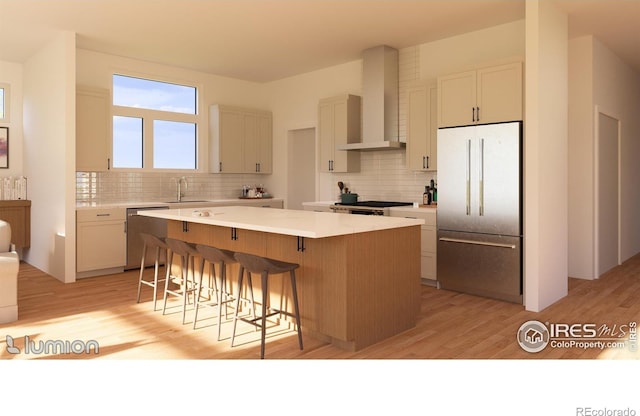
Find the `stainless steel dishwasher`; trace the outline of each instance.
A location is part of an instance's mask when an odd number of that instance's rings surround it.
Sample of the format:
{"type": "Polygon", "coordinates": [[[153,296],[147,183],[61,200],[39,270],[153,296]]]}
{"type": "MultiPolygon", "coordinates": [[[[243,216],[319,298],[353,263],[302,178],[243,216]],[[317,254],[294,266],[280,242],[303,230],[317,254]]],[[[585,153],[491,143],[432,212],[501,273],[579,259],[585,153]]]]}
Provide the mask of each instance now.
{"type": "MultiPolygon", "coordinates": [[[[151,207],[127,208],[127,260],[125,270],[140,268],[143,247],[144,245],[140,235],[141,231],[163,238],[167,236],[167,220],[138,215],[138,211],[165,209],[169,209],[169,206],[155,206],[151,207]]],[[[154,265],[154,256],[150,253],[145,260],[145,267],[154,265]]],[[[165,259],[161,257],[163,264],[165,259]]]]}

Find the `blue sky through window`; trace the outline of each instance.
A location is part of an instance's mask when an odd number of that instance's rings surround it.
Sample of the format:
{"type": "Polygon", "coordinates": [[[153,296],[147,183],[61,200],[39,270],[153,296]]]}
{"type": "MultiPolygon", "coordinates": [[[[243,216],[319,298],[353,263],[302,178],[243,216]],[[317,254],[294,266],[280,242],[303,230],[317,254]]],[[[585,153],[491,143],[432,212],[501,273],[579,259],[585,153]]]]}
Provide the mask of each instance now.
{"type": "Polygon", "coordinates": [[[197,88],[188,86],[114,74],[113,79],[113,104],[114,108],[113,129],[113,167],[118,168],[175,169],[197,169],[197,88]],[[153,149],[153,155],[146,154],[153,149]],[[149,166],[143,163],[148,160],[149,166]]]}
{"type": "Polygon", "coordinates": [[[143,124],[141,118],[132,117],[114,116],[113,121],[113,162],[114,168],[142,168],[143,136],[143,124]]]}
{"type": "Polygon", "coordinates": [[[154,122],[154,151],[153,164],[154,168],[179,169],[196,169],[196,124],[191,123],[156,120],[154,122]]]}
{"type": "Polygon", "coordinates": [[[0,86],[0,120],[4,119],[5,117],[5,97],[4,88],[1,88],[0,86]]]}
{"type": "Polygon", "coordinates": [[[113,75],[113,104],[121,106],[150,109],[189,114],[196,114],[196,88],[192,87],[150,80],[119,75],[113,75]]]}

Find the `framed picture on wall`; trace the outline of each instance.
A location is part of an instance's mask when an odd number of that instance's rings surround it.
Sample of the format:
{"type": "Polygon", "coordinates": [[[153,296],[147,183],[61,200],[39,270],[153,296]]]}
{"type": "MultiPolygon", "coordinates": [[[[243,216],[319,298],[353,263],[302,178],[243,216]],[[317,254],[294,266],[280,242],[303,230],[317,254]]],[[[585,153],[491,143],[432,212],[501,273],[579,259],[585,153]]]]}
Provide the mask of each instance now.
{"type": "Polygon", "coordinates": [[[0,127],[0,168],[9,168],[9,127],[0,127]]]}

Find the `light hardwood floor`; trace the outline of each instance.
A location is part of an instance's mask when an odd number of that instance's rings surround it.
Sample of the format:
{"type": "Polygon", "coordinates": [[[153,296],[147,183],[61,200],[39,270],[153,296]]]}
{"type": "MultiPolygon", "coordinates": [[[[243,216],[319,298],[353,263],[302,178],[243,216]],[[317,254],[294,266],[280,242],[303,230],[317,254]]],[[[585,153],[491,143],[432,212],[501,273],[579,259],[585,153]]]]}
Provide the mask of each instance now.
{"type": "MultiPolygon", "coordinates": [[[[160,311],[152,311],[151,288],[143,287],[142,303],[135,303],[138,271],[79,280],[72,284],[64,284],[26,263],[21,263],[18,285],[19,299],[19,321],[1,326],[0,359],[72,358],[93,359],[259,359],[259,333],[252,328],[239,326],[240,336],[235,347],[230,348],[231,321],[223,322],[223,341],[216,341],[217,330],[213,310],[204,310],[199,317],[199,329],[192,329],[193,310],[188,311],[186,325],[181,325],[181,314],[174,306],[166,316],[160,311]],[[99,354],[9,354],[5,344],[6,335],[10,335],[23,353],[25,336],[33,342],[51,340],[96,340],[99,344],[99,354]]],[[[522,306],[424,286],[421,287],[421,308],[416,327],[394,337],[356,352],[348,352],[305,335],[303,352],[299,350],[295,333],[288,328],[272,328],[278,333],[269,336],[266,349],[266,359],[451,359],[637,359],[640,355],[625,348],[609,349],[549,348],[535,354],[523,351],[515,339],[520,324],[530,320],[555,323],[592,323],[614,327],[640,321],[640,254],[595,281],[569,279],[569,295],[540,313],[526,312],[522,306]]]]}

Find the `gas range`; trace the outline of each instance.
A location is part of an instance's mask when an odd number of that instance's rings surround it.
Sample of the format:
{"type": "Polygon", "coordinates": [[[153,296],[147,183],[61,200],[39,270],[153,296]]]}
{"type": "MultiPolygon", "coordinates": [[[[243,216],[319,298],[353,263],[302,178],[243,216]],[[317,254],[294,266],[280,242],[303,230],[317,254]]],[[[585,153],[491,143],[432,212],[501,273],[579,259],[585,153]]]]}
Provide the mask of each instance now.
{"type": "Polygon", "coordinates": [[[333,212],[364,215],[368,215],[389,216],[389,208],[393,207],[406,206],[412,205],[412,202],[377,201],[359,201],[352,203],[336,203],[332,206],[330,208],[333,212]]]}

